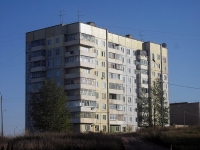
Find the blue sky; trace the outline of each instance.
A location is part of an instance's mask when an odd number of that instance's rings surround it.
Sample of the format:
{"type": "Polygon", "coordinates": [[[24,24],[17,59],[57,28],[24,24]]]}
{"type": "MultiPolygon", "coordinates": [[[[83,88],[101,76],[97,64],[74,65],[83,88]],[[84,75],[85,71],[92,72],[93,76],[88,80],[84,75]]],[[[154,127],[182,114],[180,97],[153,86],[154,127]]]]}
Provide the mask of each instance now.
{"type": "Polygon", "coordinates": [[[61,9],[64,15],[62,20],[65,24],[78,21],[77,15],[79,10],[81,15],[79,21],[83,22],[94,21],[98,27],[106,28],[111,32],[121,35],[132,34],[135,39],[141,40],[140,32],[141,32],[143,41],[151,41],[157,43],[167,43],[169,58],[169,82],[172,84],[198,88],[186,88],[178,86],[170,85],[170,102],[180,102],[184,101],[191,102],[200,102],[200,45],[200,1],[198,0],[145,0],[70,0],[13,0],[0,0],[0,91],[3,96],[3,109],[7,109],[4,113],[4,131],[5,135],[13,135],[15,130],[18,135],[24,132],[25,100],[25,33],[30,31],[55,25],[60,23],[60,19],[59,14],[61,9]]]}

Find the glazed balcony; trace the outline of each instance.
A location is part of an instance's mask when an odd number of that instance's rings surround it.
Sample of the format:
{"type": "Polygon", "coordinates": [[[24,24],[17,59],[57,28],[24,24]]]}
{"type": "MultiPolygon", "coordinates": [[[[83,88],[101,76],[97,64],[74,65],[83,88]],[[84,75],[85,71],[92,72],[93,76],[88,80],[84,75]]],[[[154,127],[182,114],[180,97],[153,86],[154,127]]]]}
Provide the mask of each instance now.
{"type": "Polygon", "coordinates": [[[46,67],[44,66],[36,66],[38,67],[33,67],[31,68],[31,72],[46,71],[46,67]]]}

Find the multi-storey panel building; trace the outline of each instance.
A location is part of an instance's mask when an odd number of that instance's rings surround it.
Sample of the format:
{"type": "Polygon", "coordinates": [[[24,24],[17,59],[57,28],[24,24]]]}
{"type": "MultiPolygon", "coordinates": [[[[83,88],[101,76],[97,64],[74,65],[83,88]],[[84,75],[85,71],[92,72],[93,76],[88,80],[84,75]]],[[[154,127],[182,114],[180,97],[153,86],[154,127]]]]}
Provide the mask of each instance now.
{"type": "MultiPolygon", "coordinates": [[[[67,93],[67,107],[70,109],[72,117],[71,121],[74,125],[74,129],[81,132],[88,131],[122,132],[135,131],[140,124],[138,120],[138,114],[136,110],[137,106],[136,99],[142,88],[148,93],[148,89],[151,85],[154,79],[162,74],[164,82],[163,87],[166,98],[169,94],[167,83],[168,76],[167,53],[167,49],[158,44],[136,40],[130,35],[122,36],[108,32],[109,30],[97,27],[92,22],[84,23],[79,22],[66,25],[62,24],[55,26],[29,32],[26,33],[26,114],[25,125],[27,130],[32,127],[30,113],[30,107],[29,98],[31,93],[37,93],[43,81],[53,78],[58,85],[64,87],[67,93]]],[[[169,105],[169,99],[167,99],[165,105],[169,105]]]]}

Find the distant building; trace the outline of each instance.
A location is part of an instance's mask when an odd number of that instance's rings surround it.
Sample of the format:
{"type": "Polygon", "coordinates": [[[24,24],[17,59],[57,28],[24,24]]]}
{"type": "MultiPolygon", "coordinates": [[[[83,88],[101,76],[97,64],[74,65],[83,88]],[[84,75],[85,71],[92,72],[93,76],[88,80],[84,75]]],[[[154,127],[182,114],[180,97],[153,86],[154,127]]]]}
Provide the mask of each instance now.
{"type": "Polygon", "coordinates": [[[183,102],[181,103],[171,103],[170,106],[170,122],[173,126],[173,124],[182,125],[200,125],[200,104],[199,102],[191,103],[183,102]]]}
{"type": "Polygon", "coordinates": [[[103,131],[108,132],[135,131],[142,124],[138,119],[138,113],[135,111],[137,107],[136,99],[143,88],[146,94],[156,78],[160,78],[162,73],[164,95],[166,98],[164,105],[169,107],[168,72],[168,52],[166,46],[150,42],[145,42],[134,39],[131,35],[127,35],[123,36],[111,33],[106,29],[98,27],[92,22],[84,23],[77,22],[66,25],[62,24],[38,30],[32,31],[26,33],[26,112],[25,127],[29,130],[32,126],[32,121],[30,115],[31,104],[29,102],[30,93],[37,93],[43,82],[49,79],[54,79],[57,85],[64,87],[67,93],[67,106],[70,110],[72,115],[71,121],[74,125],[74,129],[81,132],[88,131],[92,131],[96,132],[103,131]]]}

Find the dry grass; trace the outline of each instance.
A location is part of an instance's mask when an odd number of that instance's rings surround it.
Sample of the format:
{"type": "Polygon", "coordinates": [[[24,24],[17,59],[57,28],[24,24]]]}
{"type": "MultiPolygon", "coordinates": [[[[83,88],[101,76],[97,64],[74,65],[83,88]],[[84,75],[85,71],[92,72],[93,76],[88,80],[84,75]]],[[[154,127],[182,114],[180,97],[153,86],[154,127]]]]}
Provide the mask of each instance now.
{"type": "Polygon", "coordinates": [[[173,150],[199,150],[200,148],[200,127],[195,127],[177,128],[178,129],[171,127],[164,128],[156,127],[155,127],[153,128],[142,129],[137,132],[137,134],[138,134],[144,138],[144,139],[155,142],[156,143],[164,145],[169,148],[172,146],[173,150]]]}
{"type": "Polygon", "coordinates": [[[88,150],[92,149],[96,150],[107,149],[112,149],[119,150],[124,149],[124,147],[120,137],[115,136],[101,133],[75,133],[68,132],[64,133],[42,133],[31,135],[20,136],[15,138],[6,138],[0,139],[0,146],[1,150],[6,150],[4,149],[10,150],[14,150],[18,149],[23,150],[53,150],[57,149],[62,150],[70,149],[77,150],[88,150]]]}

